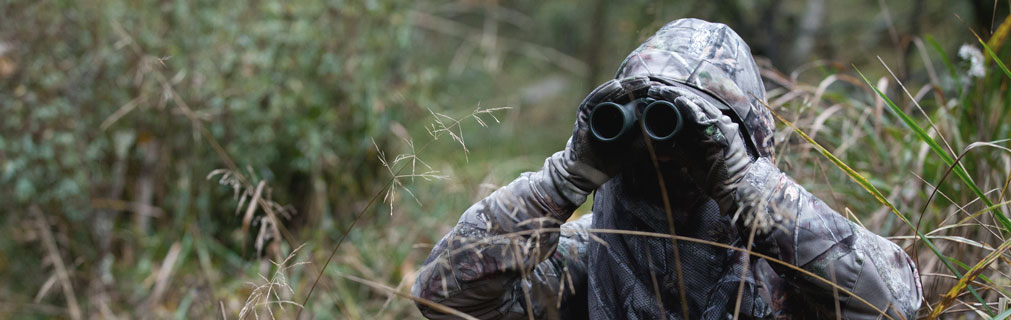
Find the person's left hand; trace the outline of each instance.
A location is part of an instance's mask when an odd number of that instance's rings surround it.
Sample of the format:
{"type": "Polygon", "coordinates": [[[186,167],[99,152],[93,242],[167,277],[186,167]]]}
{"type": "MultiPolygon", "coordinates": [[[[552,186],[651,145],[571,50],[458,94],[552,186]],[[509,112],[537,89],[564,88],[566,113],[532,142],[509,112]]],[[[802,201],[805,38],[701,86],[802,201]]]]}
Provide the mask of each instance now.
{"type": "Polygon", "coordinates": [[[672,102],[680,111],[685,127],[674,141],[675,156],[687,169],[689,174],[704,192],[719,203],[721,210],[725,213],[738,206],[735,193],[738,183],[755,160],[748,152],[746,139],[741,135],[740,126],[723,113],[716,105],[720,102],[697,91],[675,86],[654,86],[649,89],[649,96],[672,102]]]}

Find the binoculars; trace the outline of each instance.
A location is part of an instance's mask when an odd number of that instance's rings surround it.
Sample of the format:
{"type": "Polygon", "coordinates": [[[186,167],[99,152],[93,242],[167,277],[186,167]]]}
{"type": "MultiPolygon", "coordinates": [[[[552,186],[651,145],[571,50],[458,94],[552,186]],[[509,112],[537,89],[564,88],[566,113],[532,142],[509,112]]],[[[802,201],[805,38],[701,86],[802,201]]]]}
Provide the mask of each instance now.
{"type": "Polygon", "coordinates": [[[683,126],[682,116],[678,110],[671,102],[649,98],[640,98],[625,104],[619,104],[612,102],[604,102],[597,105],[591,112],[589,116],[589,124],[592,135],[597,141],[608,142],[619,141],[630,134],[637,124],[641,125],[647,135],[655,141],[664,141],[669,140],[676,136],[683,126]]]}

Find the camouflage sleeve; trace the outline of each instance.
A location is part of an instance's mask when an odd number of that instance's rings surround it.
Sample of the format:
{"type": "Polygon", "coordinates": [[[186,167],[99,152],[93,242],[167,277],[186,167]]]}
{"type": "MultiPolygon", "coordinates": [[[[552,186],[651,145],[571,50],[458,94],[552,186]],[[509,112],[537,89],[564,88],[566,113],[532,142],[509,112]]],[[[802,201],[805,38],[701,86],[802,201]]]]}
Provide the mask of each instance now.
{"type": "MultiPolygon", "coordinates": [[[[586,312],[585,301],[586,272],[585,249],[589,238],[585,231],[590,225],[590,216],[561,225],[585,199],[588,193],[573,185],[564,164],[562,151],[545,160],[544,168],[537,172],[525,173],[505,187],[499,189],[466,210],[453,230],[438,242],[420,271],[412,290],[413,295],[450,307],[482,319],[568,318],[586,312]]],[[[434,319],[455,318],[418,303],[423,316],[434,319]]]]}
{"type": "Polygon", "coordinates": [[[810,306],[814,307],[822,317],[833,317],[839,310],[843,319],[880,319],[882,314],[874,309],[885,310],[892,319],[914,319],[922,301],[921,285],[915,264],[899,246],[844,218],[777,169],[768,159],[760,158],[748,171],[738,186],[738,199],[749,199],[746,212],[754,212],[742,221],[743,225],[757,227],[755,249],[832,281],[876,307],[837,291],[833,286],[776,263],[770,264],[788,282],[788,286],[810,306]]]}

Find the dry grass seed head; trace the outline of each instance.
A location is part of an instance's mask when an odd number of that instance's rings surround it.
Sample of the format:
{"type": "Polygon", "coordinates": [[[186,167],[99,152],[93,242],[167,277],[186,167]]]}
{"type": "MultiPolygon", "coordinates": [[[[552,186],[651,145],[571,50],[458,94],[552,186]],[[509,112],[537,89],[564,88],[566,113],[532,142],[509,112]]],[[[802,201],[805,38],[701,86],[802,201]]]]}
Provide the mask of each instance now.
{"type": "Polygon", "coordinates": [[[264,283],[259,284],[253,283],[249,283],[254,288],[248,297],[239,314],[239,319],[246,319],[247,316],[253,315],[255,319],[259,319],[260,308],[264,308],[271,319],[276,319],[273,308],[275,306],[285,313],[285,305],[292,305],[300,309],[304,306],[280,295],[290,296],[294,296],[295,293],[288,280],[287,275],[290,269],[309,263],[308,261],[291,263],[293,259],[304,246],[303,244],[296,248],[286,257],[282,260],[278,261],[270,261],[275,270],[269,279],[261,274],[257,274],[264,283]]]}

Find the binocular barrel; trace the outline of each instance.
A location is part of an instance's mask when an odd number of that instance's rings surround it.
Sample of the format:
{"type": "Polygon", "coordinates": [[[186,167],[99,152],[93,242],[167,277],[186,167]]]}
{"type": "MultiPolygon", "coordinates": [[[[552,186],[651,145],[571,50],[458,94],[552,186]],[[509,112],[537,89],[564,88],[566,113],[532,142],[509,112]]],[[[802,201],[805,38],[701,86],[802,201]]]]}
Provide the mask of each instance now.
{"type": "Polygon", "coordinates": [[[656,141],[666,141],[676,136],[683,124],[682,118],[677,108],[670,102],[661,100],[653,101],[644,101],[640,99],[624,105],[620,105],[612,102],[605,102],[597,105],[591,113],[589,118],[591,132],[594,138],[600,141],[607,142],[619,140],[633,130],[637,122],[641,124],[650,138],[656,141]],[[641,118],[636,115],[636,106],[650,102],[642,111],[641,118]]]}
{"type": "Polygon", "coordinates": [[[660,141],[665,141],[675,137],[680,130],[683,124],[681,115],[677,108],[671,103],[667,101],[655,101],[647,106],[642,113],[642,122],[646,132],[653,140],[660,141]]]}
{"type": "Polygon", "coordinates": [[[611,102],[605,102],[596,106],[590,114],[590,128],[592,133],[595,138],[601,141],[608,142],[618,140],[633,128],[637,119],[635,113],[634,104],[625,105],[621,105],[611,102]]]}

